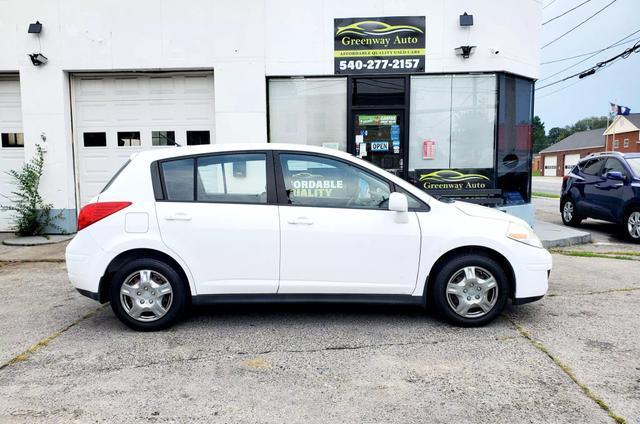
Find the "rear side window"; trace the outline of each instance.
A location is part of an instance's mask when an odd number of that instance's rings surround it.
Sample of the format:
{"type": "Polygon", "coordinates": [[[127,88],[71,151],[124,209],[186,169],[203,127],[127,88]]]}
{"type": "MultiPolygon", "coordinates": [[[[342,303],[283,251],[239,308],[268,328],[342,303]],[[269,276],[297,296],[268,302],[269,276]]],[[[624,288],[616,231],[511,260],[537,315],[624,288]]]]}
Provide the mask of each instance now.
{"type": "Polygon", "coordinates": [[[183,159],[167,161],[162,163],[161,167],[167,201],[194,201],[194,158],[183,159]]]}
{"type": "Polygon", "coordinates": [[[266,154],[238,154],[205,156],[197,159],[197,171],[196,175],[197,193],[197,200],[207,202],[250,203],[267,203],[267,193],[266,154]]]}
{"type": "Polygon", "coordinates": [[[598,175],[598,171],[599,171],[603,161],[602,158],[596,158],[588,160],[581,165],[580,168],[582,172],[588,175],[598,175]]]}
{"type": "Polygon", "coordinates": [[[108,182],[102,190],[101,193],[106,191],[129,164],[131,160],[127,160],[113,176],[108,182]]]}

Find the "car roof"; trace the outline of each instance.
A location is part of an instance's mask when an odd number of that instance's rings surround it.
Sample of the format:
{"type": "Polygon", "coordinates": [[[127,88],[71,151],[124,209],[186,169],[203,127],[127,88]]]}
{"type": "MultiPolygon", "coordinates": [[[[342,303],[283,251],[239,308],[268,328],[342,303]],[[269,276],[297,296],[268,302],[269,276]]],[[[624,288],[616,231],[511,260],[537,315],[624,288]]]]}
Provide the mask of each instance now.
{"type": "Polygon", "coordinates": [[[315,146],[281,143],[250,143],[216,144],[189,146],[181,146],[156,148],[132,154],[131,159],[141,159],[147,161],[152,161],[184,156],[207,154],[208,153],[241,152],[261,151],[272,150],[284,150],[301,152],[329,154],[353,159],[352,155],[338,150],[315,146]]]}

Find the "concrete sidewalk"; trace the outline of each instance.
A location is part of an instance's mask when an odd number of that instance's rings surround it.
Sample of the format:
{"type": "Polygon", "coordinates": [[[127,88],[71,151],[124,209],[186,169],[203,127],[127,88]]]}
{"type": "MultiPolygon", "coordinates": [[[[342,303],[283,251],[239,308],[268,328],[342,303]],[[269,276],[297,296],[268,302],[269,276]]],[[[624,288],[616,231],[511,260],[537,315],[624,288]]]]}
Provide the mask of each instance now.
{"type": "MultiPolygon", "coordinates": [[[[11,246],[0,243],[0,262],[64,262],[64,252],[69,241],[59,242],[61,243],[37,245],[11,246]]],[[[0,233],[0,241],[9,238],[14,238],[13,234],[5,233],[0,233]]]]}
{"type": "Polygon", "coordinates": [[[544,248],[563,247],[587,243],[591,243],[592,239],[590,233],[562,225],[563,226],[543,221],[535,220],[533,229],[541,240],[544,248]]]}

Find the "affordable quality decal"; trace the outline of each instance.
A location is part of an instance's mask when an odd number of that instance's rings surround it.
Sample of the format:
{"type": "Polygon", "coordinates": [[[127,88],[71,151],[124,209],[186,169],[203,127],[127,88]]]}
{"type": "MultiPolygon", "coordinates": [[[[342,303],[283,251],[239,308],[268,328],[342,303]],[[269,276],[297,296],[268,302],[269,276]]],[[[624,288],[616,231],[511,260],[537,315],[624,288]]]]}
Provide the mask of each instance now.
{"type": "Polygon", "coordinates": [[[338,18],[334,20],[334,66],[336,74],[352,73],[417,72],[424,72],[425,50],[425,17],[407,17],[349,18],[338,18]]]}

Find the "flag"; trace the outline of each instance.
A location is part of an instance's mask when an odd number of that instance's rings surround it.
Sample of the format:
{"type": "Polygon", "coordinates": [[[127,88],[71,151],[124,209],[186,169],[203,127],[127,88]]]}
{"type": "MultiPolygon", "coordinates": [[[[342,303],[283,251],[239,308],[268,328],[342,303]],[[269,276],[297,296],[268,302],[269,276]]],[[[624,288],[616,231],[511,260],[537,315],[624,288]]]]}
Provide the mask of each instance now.
{"type": "Polygon", "coordinates": [[[613,103],[610,103],[611,111],[611,113],[618,115],[629,115],[629,114],[631,110],[629,107],[617,105],[613,103]]]}

